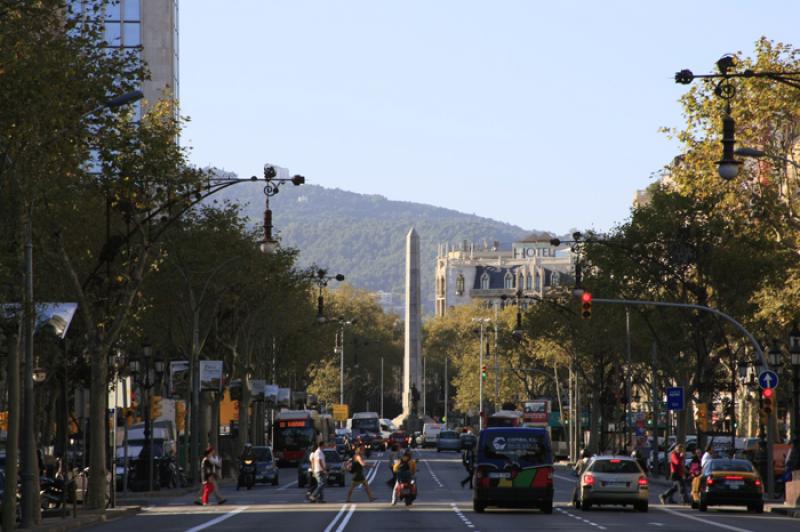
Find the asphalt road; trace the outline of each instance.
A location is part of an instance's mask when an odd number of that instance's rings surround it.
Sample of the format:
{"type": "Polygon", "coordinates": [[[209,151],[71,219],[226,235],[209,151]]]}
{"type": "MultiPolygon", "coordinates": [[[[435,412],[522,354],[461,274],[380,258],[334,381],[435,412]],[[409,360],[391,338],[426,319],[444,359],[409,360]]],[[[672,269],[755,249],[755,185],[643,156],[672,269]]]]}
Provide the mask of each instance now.
{"type": "Polygon", "coordinates": [[[739,508],[712,508],[702,514],[685,506],[660,504],[657,497],[663,487],[651,485],[650,511],[646,513],[612,507],[583,511],[574,509],[570,503],[574,480],[567,470],[560,468],[555,479],[555,507],[552,515],[545,515],[536,510],[489,509],[483,514],[473,513],[470,490],[461,488],[459,481],[466,476],[458,454],[420,450],[417,477],[419,496],[411,508],[390,505],[391,489],[384,483],[389,476],[387,465],[380,453],[372,455],[374,467],[369,473],[372,488],[378,500],[371,503],[361,488],[354,491],[352,504],[345,503],[348,487],[328,487],[325,491],[326,504],[311,504],[305,501],[305,490],[296,486],[296,469],[282,469],[280,486],[260,485],[250,491],[225,490],[226,504],[201,507],[193,504],[194,496],[166,499],[154,499],[140,514],[95,527],[92,530],[122,532],[169,531],[210,532],[254,530],[319,531],[329,532],[395,530],[507,531],[520,530],[690,530],[767,531],[771,532],[800,530],[800,520],[767,514],[756,515],[739,508]]]}

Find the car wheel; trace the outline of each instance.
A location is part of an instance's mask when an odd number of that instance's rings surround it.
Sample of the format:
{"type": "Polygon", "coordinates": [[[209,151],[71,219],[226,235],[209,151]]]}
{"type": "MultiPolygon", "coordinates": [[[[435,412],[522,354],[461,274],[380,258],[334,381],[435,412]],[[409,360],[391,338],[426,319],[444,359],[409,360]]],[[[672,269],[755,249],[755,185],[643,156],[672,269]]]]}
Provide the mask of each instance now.
{"type": "Polygon", "coordinates": [[[634,506],[635,510],[639,512],[648,512],[648,502],[642,502],[640,503],[635,503],[634,506]]]}
{"type": "Polygon", "coordinates": [[[540,507],[543,513],[548,514],[552,514],[553,512],[553,504],[552,500],[542,504],[540,507]]]}
{"type": "Polygon", "coordinates": [[[486,507],[486,503],[480,502],[476,500],[473,500],[473,510],[477,513],[482,513],[484,512],[486,507]]]}
{"type": "Polygon", "coordinates": [[[700,512],[706,512],[708,507],[705,501],[701,499],[699,503],[698,508],[700,512]]]}
{"type": "Polygon", "coordinates": [[[758,503],[760,504],[748,505],[748,511],[756,513],[763,513],[764,509],[764,507],[763,503],[758,503]]]}
{"type": "Polygon", "coordinates": [[[587,511],[591,510],[592,507],[592,503],[587,501],[583,501],[581,505],[582,510],[587,511]]]}
{"type": "Polygon", "coordinates": [[[279,484],[279,477],[277,475],[273,478],[272,483],[273,484],[271,485],[276,486],[279,484]]]}

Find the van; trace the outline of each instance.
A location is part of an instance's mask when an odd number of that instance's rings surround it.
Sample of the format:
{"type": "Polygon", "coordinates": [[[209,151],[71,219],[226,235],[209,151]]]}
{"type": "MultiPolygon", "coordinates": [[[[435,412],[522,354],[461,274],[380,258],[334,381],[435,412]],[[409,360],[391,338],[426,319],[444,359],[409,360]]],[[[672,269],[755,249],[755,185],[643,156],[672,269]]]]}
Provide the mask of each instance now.
{"type": "Polygon", "coordinates": [[[422,436],[422,441],[423,447],[432,447],[436,445],[438,439],[439,433],[443,430],[443,425],[438,423],[426,423],[423,425],[422,436]]]}
{"type": "Polygon", "coordinates": [[[473,507],[475,512],[482,513],[487,506],[510,507],[537,507],[547,514],[551,514],[553,510],[553,476],[554,472],[552,448],[547,428],[511,427],[494,427],[485,429],[480,434],[477,450],[473,498],[473,507]]]}

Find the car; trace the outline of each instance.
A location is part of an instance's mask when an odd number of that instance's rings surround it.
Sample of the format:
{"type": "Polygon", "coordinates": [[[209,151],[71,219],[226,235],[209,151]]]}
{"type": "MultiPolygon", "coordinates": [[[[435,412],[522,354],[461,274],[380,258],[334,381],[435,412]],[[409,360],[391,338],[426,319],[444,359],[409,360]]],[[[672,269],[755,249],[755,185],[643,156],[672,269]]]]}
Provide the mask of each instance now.
{"type": "Polygon", "coordinates": [[[253,446],[253,452],[255,456],[256,468],[256,473],[255,478],[256,482],[270,483],[273,485],[279,485],[279,469],[276,464],[270,446],[253,446]]]}
{"type": "Polygon", "coordinates": [[[553,478],[554,470],[552,449],[547,428],[513,427],[495,427],[483,429],[479,436],[475,466],[475,478],[473,492],[473,508],[476,513],[483,513],[488,506],[513,507],[537,507],[548,515],[553,513],[553,478]]]}
{"type": "Polygon", "coordinates": [[[649,483],[646,475],[636,460],[626,456],[599,455],[591,458],[579,478],[573,501],[574,507],[589,511],[593,506],[610,504],[617,505],[631,505],[639,512],[648,512],[649,483]]]}
{"type": "Polygon", "coordinates": [[[757,513],[762,513],[764,508],[763,496],[764,492],[763,485],[759,474],[750,461],[742,459],[733,459],[724,458],[709,460],[699,476],[692,481],[692,506],[697,508],[702,512],[707,511],[708,506],[719,505],[727,505],[746,506],[748,510],[757,513]]]}
{"type": "Polygon", "coordinates": [[[474,449],[477,443],[477,438],[474,433],[468,432],[464,432],[459,435],[462,450],[470,449],[474,449]]]}
{"type": "Polygon", "coordinates": [[[310,482],[310,477],[313,477],[310,473],[310,451],[306,451],[302,459],[298,461],[297,472],[297,482],[299,489],[307,486],[310,482]]]}
{"type": "Polygon", "coordinates": [[[345,437],[341,436],[336,436],[335,441],[335,448],[338,453],[343,457],[348,454],[348,446],[346,442],[345,437]]]}
{"type": "Polygon", "coordinates": [[[443,425],[436,423],[426,423],[423,425],[422,436],[422,447],[434,447],[439,434],[443,428],[443,425]]]}
{"type": "Polygon", "coordinates": [[[436,444],[436,448],[437,452],[446,451],[452,451],[461,452],[461,441],[457,433],[453,431],[446,430],[440,432],[436,444]]]}
{"type": "Polygon", "coordinates": [[[406,448],[408,445],[408,437],[406,433],[402,431],[396,431],[391,434],[387,442],[389,448],[396,445],[400,448],[406,448]]]}
{"type": "Polygon", "coordinates": [[[346,482],[345,466],[344,468],[345,460],[335,449],[327,448],[323,450],[328,471],[327,485],[331,486],[335,484],[344,487],[346,482]]]}

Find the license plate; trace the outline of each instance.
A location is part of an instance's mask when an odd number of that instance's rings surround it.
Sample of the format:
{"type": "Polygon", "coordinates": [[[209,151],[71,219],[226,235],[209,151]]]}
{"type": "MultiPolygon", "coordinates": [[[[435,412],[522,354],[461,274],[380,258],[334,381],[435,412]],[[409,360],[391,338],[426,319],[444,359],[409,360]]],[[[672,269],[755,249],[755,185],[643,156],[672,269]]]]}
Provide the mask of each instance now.
{"type": "Polygon", "coordinates": [[[623,481],[607,481],[603,483],[605,486],[616,487],[622,487],[627,485],[627,483],[623,481]]]}
{"type": "Polygon", "coordinates": [[[745,482],[741,481],[727,481],[727,484],[728,488],[736,490],[743,486],[745,482]]]}
{"type": "Polygon", "coordinates": [[[500,479],[506,479],[511,478],[511,474],[507,472],[493,472],[489,473],[489,478],[500,479]]]}

